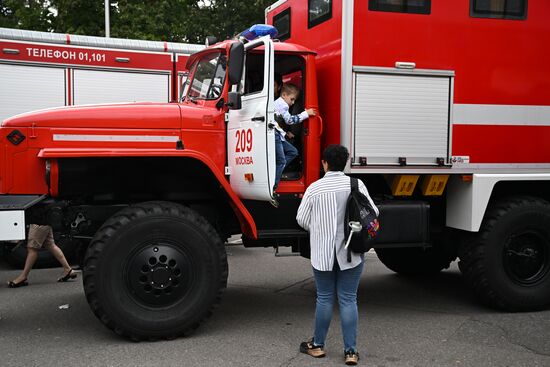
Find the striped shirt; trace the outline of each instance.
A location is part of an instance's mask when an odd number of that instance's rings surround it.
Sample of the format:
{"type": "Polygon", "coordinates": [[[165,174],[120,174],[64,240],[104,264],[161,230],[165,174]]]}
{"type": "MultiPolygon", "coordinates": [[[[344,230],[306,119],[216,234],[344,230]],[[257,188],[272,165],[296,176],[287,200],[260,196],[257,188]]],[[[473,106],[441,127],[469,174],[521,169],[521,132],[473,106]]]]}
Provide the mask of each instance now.
{"type": "MultiPolygon", "coordinates": [[[[363,259],[363,254],[351,253],[351,262],[347,262],[347,249],[344,248],[346,240],[344,231],[346,206],[351,189],[350,184],[350,178],[340,171],[327,171],[324,177],[311,184],[307,189],[299,206],[296,219],[299,225],[309,232],[310,236],[311,256],[311,263],[314,268],[320,271],[331,271],[334,265],[335,257],[341,270],[345,270],[353,268],[361,263],[363,259]]],[[[377,213],[378,209],[373,202],[364,183],[359,179],[359,191],[366,196],[377,213]]]]}

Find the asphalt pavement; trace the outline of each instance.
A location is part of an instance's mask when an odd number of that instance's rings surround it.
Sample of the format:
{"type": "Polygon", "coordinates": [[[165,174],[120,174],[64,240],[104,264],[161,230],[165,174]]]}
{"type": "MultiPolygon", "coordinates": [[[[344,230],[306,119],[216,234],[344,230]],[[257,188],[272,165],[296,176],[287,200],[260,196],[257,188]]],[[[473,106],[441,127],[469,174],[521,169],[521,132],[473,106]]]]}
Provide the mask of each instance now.
{"type": "MultiPolygon", "coordinates": [[[[220,307],[210,319],[191,336],[168,341],[134,343],[118,336],[103,326],[90,311],[83,292],[81,276],[75,282],[55,283],[62,269],[33,270],[29,278],[30,286],[10,290],[3,285],[19,272],[0,262],[0,366],[309,366],[344,366],[339,318],[335,314],[326,344],[327,358],[315,359],[298,352],[299,343],[312,335],[315,290],[309,261],[300,257],[274,257],[272,249],[246,249],[240,246],[229,246],[229,283],[220,307]]],[[[360,319],[358,345],[361,358],[358,365],[383,367],[400,366],[550,366],[550,311],[531,313],[503,313],[482,307],[474,300],[455,265],[437,276],[409,278],[400,276],[388,270],[379,262],[374,253],[369,252],[359,291],[360,319]]]]}

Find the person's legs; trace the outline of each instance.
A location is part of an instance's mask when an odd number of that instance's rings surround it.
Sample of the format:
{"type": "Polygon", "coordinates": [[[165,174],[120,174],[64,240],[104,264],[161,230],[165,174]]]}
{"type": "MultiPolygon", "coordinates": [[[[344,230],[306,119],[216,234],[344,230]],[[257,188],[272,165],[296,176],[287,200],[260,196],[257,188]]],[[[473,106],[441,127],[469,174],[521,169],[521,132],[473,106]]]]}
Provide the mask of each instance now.
{"type": "Polygon", "coordinates": [[[57,260],[62,266],[64,270],[64,275],[69,273],[72,269],[68,263],[61,249],[54,243],[55,244],[46,245],[45,248],[51,252],[57,260]]]}
{"type": "Polygon", "coordinates": [[[352,351],[356,353],[356,340],[358,319],[357,296],[357,291],[363,267],[363,262],[354,268],[342,271],[338,269],[336,276],[336,285],[338,297],[341,325],[344,342],[344,352],[352,351]]]}
{"type": "Polygon", "coordinates": [[[274,191],[278,186],[283,170],[286,164],[285,155],[281,138],[279,133],[275,132],[275,142],[276,164],[276,174],[274,186],[274,191]]]}
{"type": "Polygon", "coordinates": [[[12,281],[13,283],[18,284],[26,280],[37,259],[39,250],[48,236],[49,227],[33,224],[29,224],[29,230],[27,236],[27,254],[23,271],[19,276],[12,281]]]}
{"type": "Polygon", "coordinates": [[[320,271],[313,268],[316,287],[317,298],[316,302],[315,321],[315,328],[313,341],[315,345],[324,345],[332,317],[336,284],[335,271],[320,271]]]}
{"type": "Polygon", "coordinates": [[[38,249],[30,247],[28,247],[27,250],[27,254],[23,271],[22,272],[18,277],[12,280],[12,282],[17,284],[22,282],[26,280],[31,270],[35,263],[38,256],[38,249]]]}
{"type": "Polygon", "coordinates": [[[49,232],[47,237],[44,242],[44,248],[51,252],[64,269],[62,277],[65,277],[71,273],[72,269],[68,263],[62,251],[55,243],[53,234],[53,230],[49,226],[49,232]]]}
{"type": "Polygon", "coordinates": [[[293,161],[298,155],[299,154],[297,149],[292,144],[285,140],[286,141],[282,141],[282,146],[284,151],[285,161],[285,167],[293,161]]]}

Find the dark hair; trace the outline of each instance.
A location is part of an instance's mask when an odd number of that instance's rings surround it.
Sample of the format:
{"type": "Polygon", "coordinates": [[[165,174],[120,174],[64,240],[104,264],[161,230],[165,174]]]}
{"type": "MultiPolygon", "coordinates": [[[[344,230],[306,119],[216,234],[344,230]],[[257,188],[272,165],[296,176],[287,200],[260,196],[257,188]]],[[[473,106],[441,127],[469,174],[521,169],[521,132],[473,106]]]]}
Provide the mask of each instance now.
{"type": "Polygon", "coordinates": [[[278,83],[279,86],[282,86],[283,84],[282,75],[280,73],[276,72],[275,72],[274,76],[274,80],[278,83]]]}
{"type": "Polygon", "coordinates": [[[343,171],[346,166],[347,161],[349,157],[349,153],[346,147],[337,144],[333,144],[326,147],[323,152],[322,157],[323,160],[328,163],[328,167],[330,171],[343,171]]]}

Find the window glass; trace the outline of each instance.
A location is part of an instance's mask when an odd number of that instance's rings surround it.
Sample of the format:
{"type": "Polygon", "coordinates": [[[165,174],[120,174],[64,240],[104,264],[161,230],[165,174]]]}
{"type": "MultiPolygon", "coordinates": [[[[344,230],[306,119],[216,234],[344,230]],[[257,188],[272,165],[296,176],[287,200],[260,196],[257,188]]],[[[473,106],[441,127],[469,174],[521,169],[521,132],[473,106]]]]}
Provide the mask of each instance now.
{"type": "Polygon", "coordinates": [[[290,8],[287,9],[280,13],[274,16],[273,20],[273,24],[278,32],[278,39],[282,41],[286,40],[286,39],[290,38],[290,16],[291,18],[290,8]]]}
{"type": "Polygon", "coordinates": [[[429,14],[431,13],[431,0],[369,0],[369,10],[375,11],[399,12],[404,13],[429,14]]]}
{"type": "Polygon", "coordinates": [[[510,19],[526,19],[527,11],[527,0],[471,0],[470,7],[470,15],[473,17],[491,18],[510,19]]]}
{"type": "Polygon", "coordinates": [[[196,99],[216,99],[220,97],[223,88],[226,72],[226,56],[218,52],[205,54],[196,64],[195,70],[192,81],[191,81],[188,89],[187,97],[193,100],[196,99]]]}
{"type": "Polygon", "coordinates": [[[187,95],[189,87],[188,78],[188,72],[182,72],[178,74],[178,76],[180,80],[181,89],[180,92],[180,101],[182,101],[185,95],[186,96],[187,95]]]}
{"type": "Polygon", "coordinates": [[[332,16],[332,0],[308,0],[308,29],[323,22],[331,18],[332,16]]]}
{"type": "Polygon", "coordinates": [[[244,93],[245,95],[260,92],[263,90],[264,86],[264,49],[257,51],[247,52],[246,56],[245,69],[245,78],[244,93]]]}

